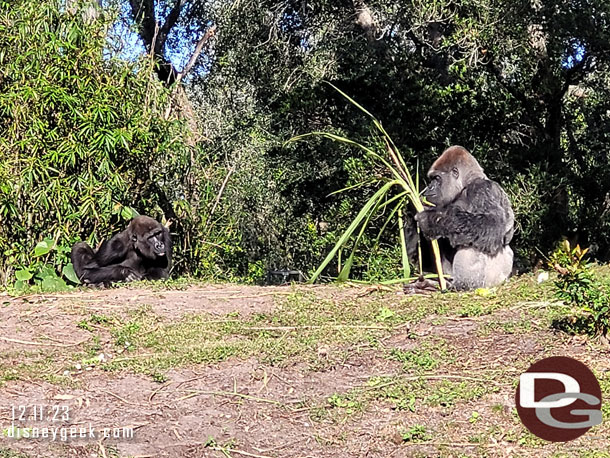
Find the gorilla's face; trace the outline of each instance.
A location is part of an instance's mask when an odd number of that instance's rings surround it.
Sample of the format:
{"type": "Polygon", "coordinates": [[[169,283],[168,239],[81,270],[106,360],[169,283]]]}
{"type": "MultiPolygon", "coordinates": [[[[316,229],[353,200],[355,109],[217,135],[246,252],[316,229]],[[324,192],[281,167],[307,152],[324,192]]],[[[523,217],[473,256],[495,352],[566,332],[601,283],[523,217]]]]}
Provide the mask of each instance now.
{"type": "Polygon", "coordinates": [[[166,252],[166,248],[163,231],[160,229],[158,230],[149,232],[140,236],[136,236],[136,245],[137,251],[147,258],[152,259],[159,257],[165,256],[166,252]]]}
{"type": "Polygon", "coordinates": [[[428,201],[436,206],[444,206],[454,201],[456,197],[460,194],[463,188],[463,184],[460,179],[460,174],[458,169],[454,167],[449,171],[443,171],[435,169],[431,169],[428,174],[430,181],[430,183],[422,193],[422,194],[428,201]]]}

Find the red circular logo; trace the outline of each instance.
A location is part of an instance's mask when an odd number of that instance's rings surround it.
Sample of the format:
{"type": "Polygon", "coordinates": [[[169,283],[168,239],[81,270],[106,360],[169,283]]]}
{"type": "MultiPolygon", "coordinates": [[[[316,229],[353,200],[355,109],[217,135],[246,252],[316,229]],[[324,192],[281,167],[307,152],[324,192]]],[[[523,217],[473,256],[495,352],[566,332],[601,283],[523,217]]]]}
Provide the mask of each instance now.
{"type": "Polygon", "coordinates": [[[519,416],[524,425],[535,435],[545,440],[556,442],[566,442],[577,438],[586,433],[591,427],[601,423],[601,391],[599,383],[590,369],[582,363],[569,357],[550,357],[537,362],[521,375],[516,395],[516,405],[519,416]]]}

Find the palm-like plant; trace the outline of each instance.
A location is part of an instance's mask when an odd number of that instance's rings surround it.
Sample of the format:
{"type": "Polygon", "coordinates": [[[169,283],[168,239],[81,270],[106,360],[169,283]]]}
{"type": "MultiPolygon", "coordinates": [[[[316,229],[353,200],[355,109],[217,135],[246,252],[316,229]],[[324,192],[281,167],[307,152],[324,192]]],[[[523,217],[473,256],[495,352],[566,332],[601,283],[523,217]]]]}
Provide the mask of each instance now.
{"type": "MultiPolygon", "coordinates": [[[[347,281],[353,262],[355,253],[369,223],[374,215],[380,210],[393,205],[383,229],[392,218],[397,217],[400,234],[402,261],[404,280],[411,280],[411,275],[403,229],[403,209],[409,201],[418,212],[424,209],[419,193],[419,185],[418,174],[414,181],[399,150],[380,122],[372,114],[341,90],[331,84],[331,86],[356,107],[370,117],[384,144],[387,156],[380,154],[369,147],[345,137],[326,132],[313,132],[293,137],[288,142],[299,141],[312,136],[319,136],[359,148],[381,165],[389,172],[390,178],[386,177],[377,179],[381,186],[362,208],[356,217],[339,239],[329,254],[311,277],[309,282],[314,282],[336,255],[340,257],[342,250],[350,239],[355,235],[355,240],[350,255],[343,265],[338,276],[339,281],[347,281]],[[390,197],[391,192],[396,187],[400,188],[398,194],[390,197]]],[[[432,246],[439,280],[440,288],[446,290],[446,283],[443,274],[439,247],[437,241],[433,239],[432,246]]]]}

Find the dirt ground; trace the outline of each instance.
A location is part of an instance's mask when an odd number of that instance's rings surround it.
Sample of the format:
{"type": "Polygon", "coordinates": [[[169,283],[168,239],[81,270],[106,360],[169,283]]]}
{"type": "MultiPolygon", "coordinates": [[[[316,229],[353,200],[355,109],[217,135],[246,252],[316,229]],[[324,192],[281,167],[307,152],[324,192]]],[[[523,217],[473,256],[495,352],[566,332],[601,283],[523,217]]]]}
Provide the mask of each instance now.
{"type": "MultiPolygon", "coordinates": [[[[551,302],[524,302],[469,315],[442,304],[467,305],[458,295],[436,296],[432,313],[417,314],[427,299],[406,297],[398,291],[377,291],[360,287],[259,287],[228,285],[199,285],[180,290],[122,288],[14,298],[7,295],[0,297],[0,345],[2,384],[0,388],[0,415],[3,433],[0,457],[398,457],[421,456],[579,456],[603,456],[609,445],[610,429],[602,425],[570,444],[548,444],[528,434],[513,412],[516,380],[532,361],[555,354],[577,357],[602,375],[610,369],[609,350],[587,339],[570,336],[550,328],[544,311],[551,302]],[[78,362],[82,351],[97,337],[98,353],[108,360],[151,357],[145,346],[122,353],[112,332],[100,325],[78,325],[94,315],[125,317],[143,305],[164,324],[204,313],[209,319],[245,321],[278,312],[287,297],[306,293],[334,304],[362,307],[371,300],[403,318],[379,330],[372,323],[370,341],[311,341],[317,364],[299,355],[276,363],[253,355],[233,356],[210,363],[180,364],[163,371],[163,379],[128,369],[114,370],[78,362]],[[46,428],[85,428],[94,427],[95,437],[63,438],[9,438],[12,423],[33,434],[46,428]],[[414,396],[409,408],[400,408],[399,397],[414,396]],[[106,427],[109,435],[133,433],[133,437],[100,437],[106,427]],[[398,397],[388,391],[402,382],[404,389],[398,397]],[[450,392],[463,389],[465,393],[456,401],[450,392]]],[[[282,332],[272,341],[281,348],[287,336],[301,331],[296,327],[282,326],[282,332]]],[[[485,298],[467,296],[476,307],[488,305],[485,298]]],[[[334,323],[336,333],[342,333],[343,323],[334,323]]]]}

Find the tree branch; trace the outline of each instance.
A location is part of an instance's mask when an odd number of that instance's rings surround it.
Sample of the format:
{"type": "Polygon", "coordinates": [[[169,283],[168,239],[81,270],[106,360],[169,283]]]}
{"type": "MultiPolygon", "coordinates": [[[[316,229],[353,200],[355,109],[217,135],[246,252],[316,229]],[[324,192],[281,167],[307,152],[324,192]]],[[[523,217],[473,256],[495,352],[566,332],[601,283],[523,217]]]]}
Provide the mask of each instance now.
{"type": "Polygon", "coordinates": [[[203,49],[208,40],[214,36],[216,31],[216,25],[212,25],[205,33],[198,42],[195,49],[183,71],[178,74],[177,82],[181,81],[192,69],[203,49]]]}
{"type": "Polygon", "coordinates": [[[176,23],[179,17],[186,0],[177,0],[167,17],[166,20],[160,29],[158,39],[155,45],[155,54],[157,55],[161,54],[168,36],[171,29],[176,23]]]}
{"type": "Polygon", "coordinates": [[[154,0],[129,0],[132,12],[132,18],[138,28],[140,35],[144,42],[148,52],[151,53],[154,39],[154,35],[157,25],[154,13],[154,0]]]}
{"type": "Polygon", "coordinates": [[[137,26],[140,36],[143,40],[148,53],[156,59],[157,63],[155,70],[160,80],[170,87],[176,80],[178,73],[170,62],[165,57],[163,53],[167,38],[171,29],[176,23],[179,17],[183,7],[187,0],[177,0],[163,25],[161,27],[155,19],[154,6],[154,0],[128,0],[132,11],[132,18],[137,26]]]}

